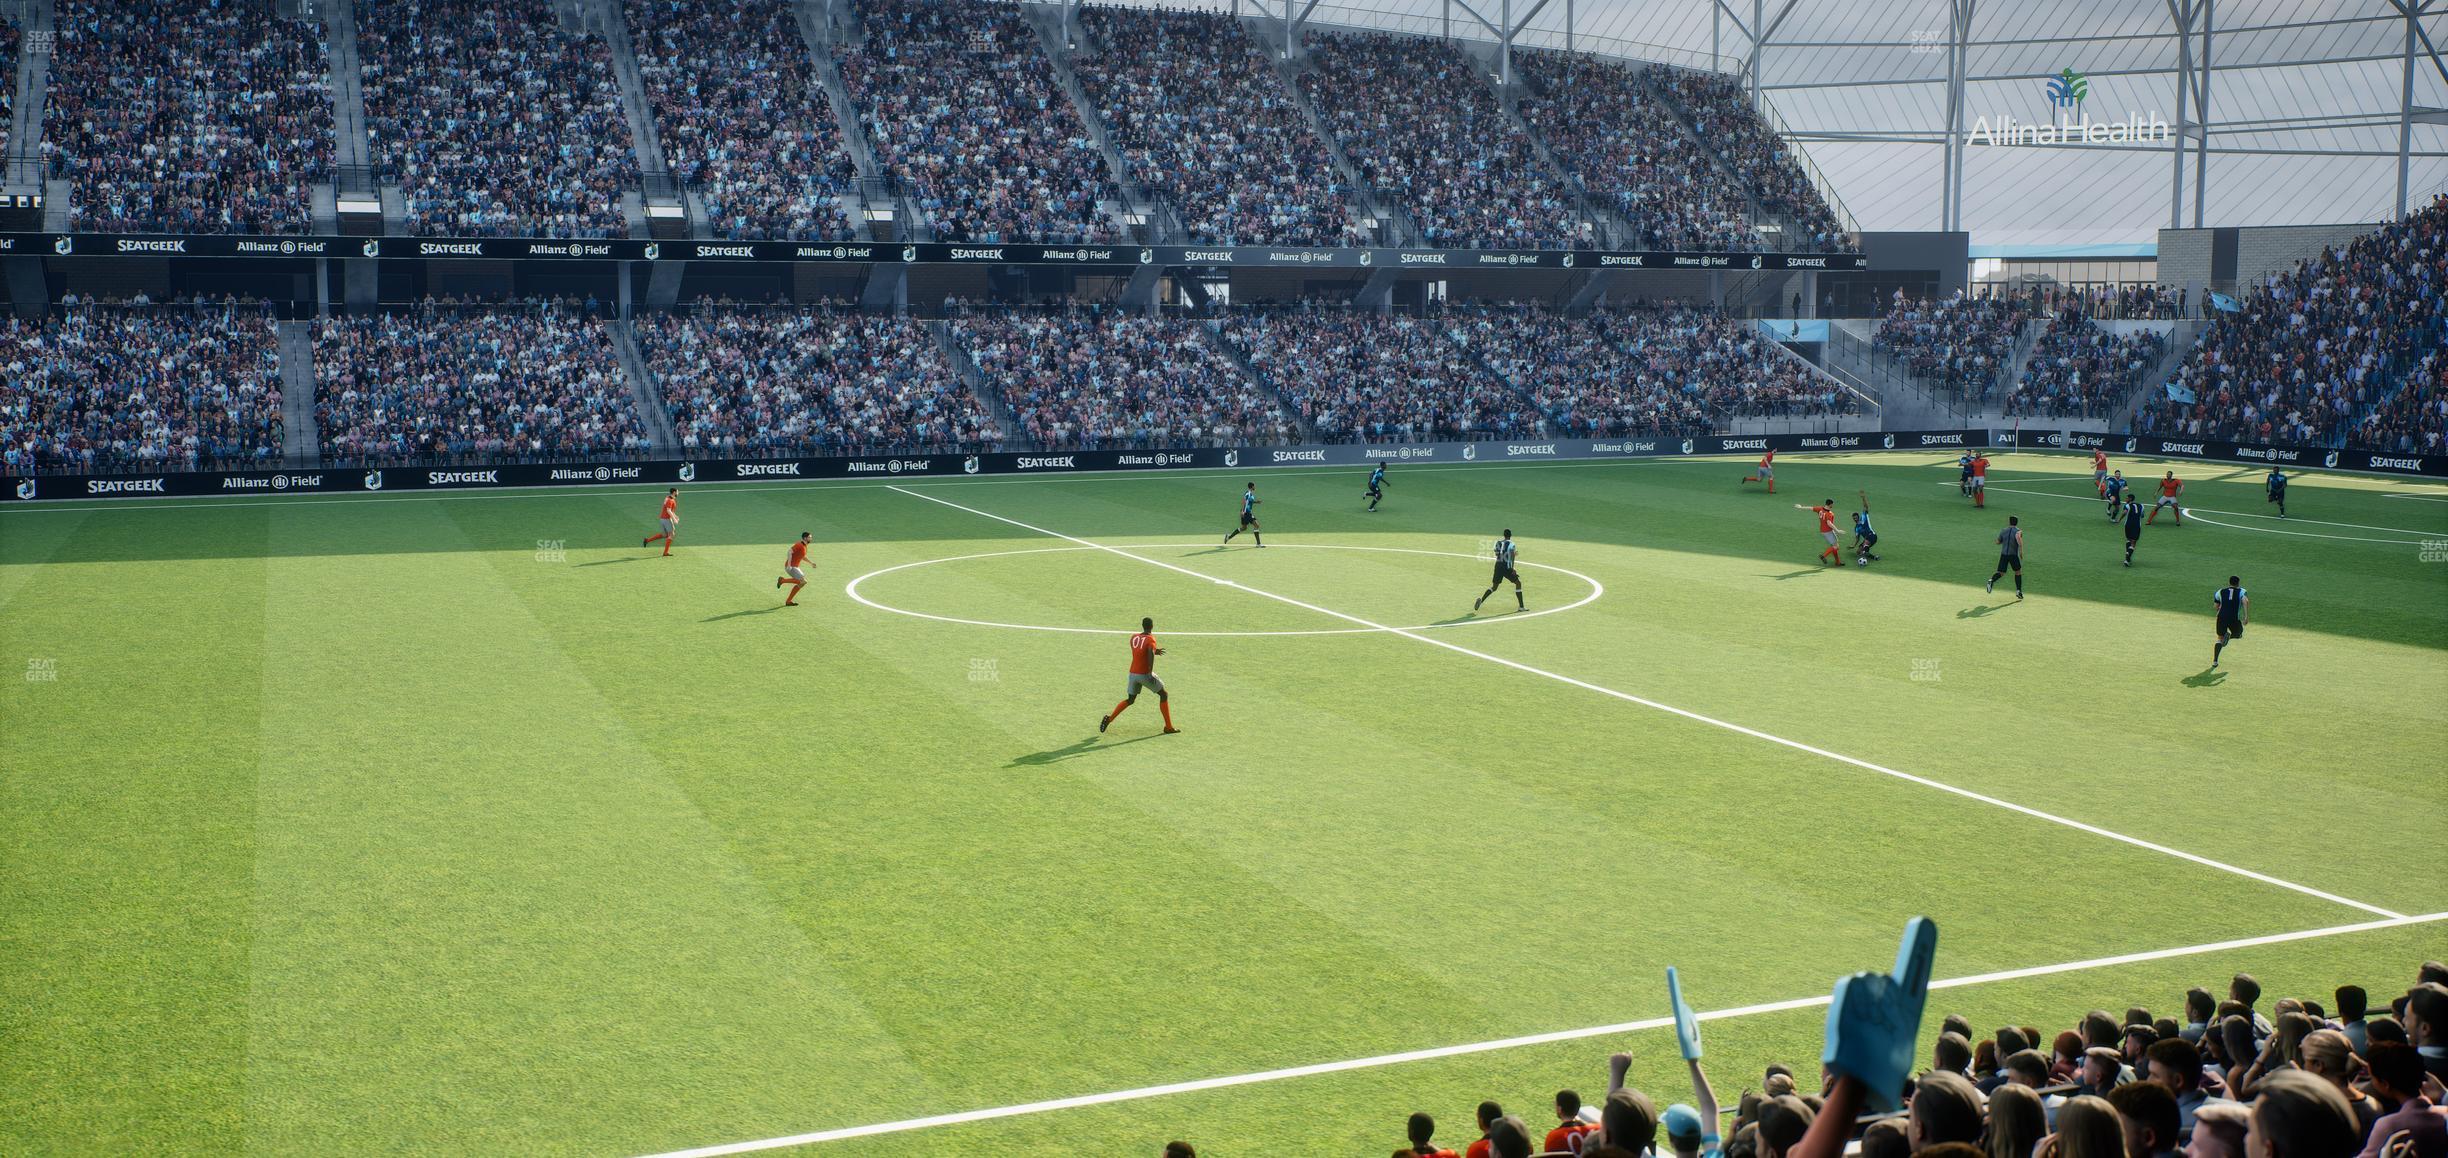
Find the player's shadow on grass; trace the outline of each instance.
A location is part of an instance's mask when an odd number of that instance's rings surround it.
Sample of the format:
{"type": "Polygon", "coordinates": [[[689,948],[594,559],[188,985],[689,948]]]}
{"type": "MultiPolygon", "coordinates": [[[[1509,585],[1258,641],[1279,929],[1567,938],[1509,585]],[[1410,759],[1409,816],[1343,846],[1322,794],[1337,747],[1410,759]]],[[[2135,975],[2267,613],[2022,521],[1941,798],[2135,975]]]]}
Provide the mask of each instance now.
{"type": "Polygon", "coordinates": [[[575,567],[589,567],[633,562],[643,558],[657,556],[630,556],[598,560],[584,563],[574,564],[575,567]]]}
{"type": "Polygon", "coordinates": [[[1188,552],[1179,557],[1188,558],[1227,552],[1234,549],[1229,543],[1208,548],[1203,550],[1188,552]]]}
{"type": "Polygon", "coordinates": [[[1043,751],[1017,757],[1004,767],[1043,766],[1161,737],[1163,733],[1149,733],[1127,739],[1101,743],[1099,735],[1092,735],[1065,747],[1043,751]]]}
{"type": "Polygon", "coordinates": [[[702,618],[701,623],[710,623],[744,617],[771,613],[783,609],[783,605],[777,604],[766,607],[745,609],[702,618]]]}
{"type": "Polygon", "coordinates": [[[1961,610],[1956,613],[1959,620],[1974,619],[1985,617],[2005,608],[2014,605],[2012,600],[1995,605],[1978,605],[1961,610]]]}
{"type": "Polygon", "coordinates": [[[1762,576],[1777,581],[1783,581],[1807,577],[1823,573],[1825,568],[1815,567],[1809,569],[1799,570],[1781,574],[1762,576]]]}
{"type": "Polygon", "coordinates": [[[2204,671],[2185,677],[2180,681],[2183,686],[2198,688],[2216,687],[2223,683],[2227,675],[2224,670],[2206,669],[2204,671]]]}

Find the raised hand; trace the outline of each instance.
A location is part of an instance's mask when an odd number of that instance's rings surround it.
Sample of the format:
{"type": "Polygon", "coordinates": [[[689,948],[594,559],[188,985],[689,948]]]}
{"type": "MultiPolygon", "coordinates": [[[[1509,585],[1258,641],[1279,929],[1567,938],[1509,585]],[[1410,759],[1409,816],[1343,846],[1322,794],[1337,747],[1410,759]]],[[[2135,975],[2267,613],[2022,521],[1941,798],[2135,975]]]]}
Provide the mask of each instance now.
{"type": "Polygon", "coordinates": [[[1916,1053],[1914,1048],[1925,1003],[1937,940],[1937,928],[1928,918],[1915,917],[1906,926],[1892,974],[1857,973],[1837,981],[1829,1011],[1823,1064],[1860,1082],[1871,1109],[1883,1113],[1897,1108],[1916,1053]]]}

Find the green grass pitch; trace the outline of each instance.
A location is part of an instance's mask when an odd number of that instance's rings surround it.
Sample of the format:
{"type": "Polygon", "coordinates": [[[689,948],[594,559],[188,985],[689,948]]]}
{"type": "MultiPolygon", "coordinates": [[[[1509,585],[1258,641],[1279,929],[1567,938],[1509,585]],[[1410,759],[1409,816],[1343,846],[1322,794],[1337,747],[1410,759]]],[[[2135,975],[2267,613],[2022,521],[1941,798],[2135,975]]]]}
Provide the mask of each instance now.
{"type": "MultiPolygon", "coordinates": [[[[661,488],[14,506],[0,522],[0,1152],[647,1154],[1659,1017],[1669,963],[1703,1011],[1824,995],[1837,974],[1884,964],[1908,915],[1939,923],[1941,979],[2350,924],[2440,908],[2448,615],[2448,486],[2308,474],[2279,523],[2251,470],[2181,463],[2194,516],[2149,527],[2130,571],[2078,458],[2002,455],[1987,511],[1957,494],[1951,455],[1787,457],[1774,497],[1738,483],[1747,461],[1393,467],[1383,510],[1363,514],[1359,469],[687,487],[676,554],[641,550],[661,488]],[[1155,617],[1181,735],[1163,737],[1149,696],[1100,738],[1140,615],[1155,617]],[[1808,502],[1870,493],[1883,562],[1821,569],[1808,502]],[[2276,885],[1592,690],[1607,689],[2332,894],[2276,885]],[[1512,527],[1536,615],[1468,614],[1488,577],[1485,543],[1512,527]],[[2233,572],[2252,590],[2253,626],[2212,673],[2210,595],[2233,572]],[[2007,514],[2027,527],[2030,600],[1982,593],[2007,514]],[[1218,549],[1245,478],[1257,481],[1269,547],[1218,549]],[[773,578],[800,530],[817,539],[805,606],[781,609],[773,578]]],[[[1554,1089],[1603,1090],[1606,1053],[1633,1049],[1636,1081],[1665,1101],[1687,1098],[1668,1031],[1650,1030],[865,1137],[816,1152],[1140,1154],[1182,1136],[1212,1155],[1386,1153],[1419,1108],[1458,1146],[1482,1096],[1541,1121],[1554,1089]]],[[[2250,967],[2280,996],[2353,982],[2390,993],[2448,942],[2448,924],[2428,923],[1974,985],[1933,995],[1932,1011],[2055,1026],[2100,1003],[2174,1011],[2184,987],[2250,967]]],[[[1770,1060],[1815,1059],[1821,1012],[1807,1008],[1711,1023],[1711,1066],[1728,1098],[1770,1060]]]]}

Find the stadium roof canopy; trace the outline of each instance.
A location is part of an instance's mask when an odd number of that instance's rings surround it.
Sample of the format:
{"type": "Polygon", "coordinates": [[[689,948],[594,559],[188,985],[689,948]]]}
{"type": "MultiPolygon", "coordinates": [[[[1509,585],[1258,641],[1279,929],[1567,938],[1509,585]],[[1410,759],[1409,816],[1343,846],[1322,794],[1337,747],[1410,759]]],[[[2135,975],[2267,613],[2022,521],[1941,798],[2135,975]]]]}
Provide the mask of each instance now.
{"type": "MultiPolygon", "coordinates": [[[[1952,219],[1981,245],[2063,246],[2151,241],[2160,227],[2373,222],[2398,214],[2400,118],[2412,106],[2406,197],[2416,208],[2448,185],[2448,179],[2448,0],[1542,0],[1289,0],[1310,26],[1341,25],[1492,40],[1509,25],[1517,48],[1571,48],[1750,75],[1753,26],[1765,30],[1756,60],[1758,92],[1863,230],[1923,230],[1945,228],[1952,63],[1961,44],[1961,125],[1968,136],[1984,119],[2038,123],[2159,117],[2171,130],[2160,143],[1972,144],[1963,150],[1960,207],[1952,219]],[[2086,95],[2074,109],[2052,103],[2050,83],[2069,69],[2080,76],[2086,95]],[[2174,145],[2187,153],[2180,193],[2174,145]],[[2208,56],[2206,95],[2194,90],[2208,56]]],[[[1232,0],[1134,0],[1137,4],[1214,9],[1232,0]]],[[[1238,0],[1240,12],[1280,14],[1281,0],[1238,0]]]]}

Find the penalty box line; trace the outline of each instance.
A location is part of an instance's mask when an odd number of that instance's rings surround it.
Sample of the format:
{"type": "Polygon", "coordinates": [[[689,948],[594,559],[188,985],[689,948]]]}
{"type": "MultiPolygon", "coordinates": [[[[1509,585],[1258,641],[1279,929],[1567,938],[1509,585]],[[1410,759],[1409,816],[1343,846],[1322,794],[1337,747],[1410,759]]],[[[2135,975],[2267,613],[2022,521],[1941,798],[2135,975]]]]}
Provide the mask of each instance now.
{"type": "Polygon", "coordinates": [[[1040,527],[896,485],[889,489],[994,521],[1088,547],[1293,606],[1711,726],[2037,819],[2387,918],[2404,916],[2397,912],[2136,837],[1899,770],[1477,650],[1420,632],[1391,626],[1116,548],[1040,527]]]}
{"type": "MultiPolygon", "coordinates": [[[[651,1158],[704,1158],[780,1149],[1257,1084],[1671,1027],[1671,1016],[1508,1038],[1049,1100],[669,1152],[651,1158]]],[[[2084,971],[2448,920],[2448,911],[2244,938],[1937,980],[1928,987],[1940,990],[2084,971]]],[[[1824,995],[1701,1012],[1696,1020],[1715,1021],[1827,1006],[1832,998],[1824,995]]]]}

